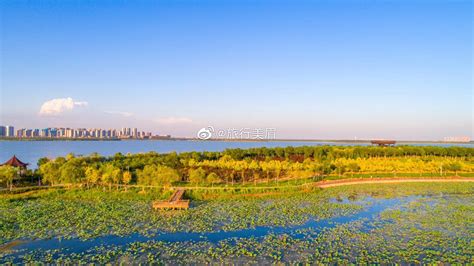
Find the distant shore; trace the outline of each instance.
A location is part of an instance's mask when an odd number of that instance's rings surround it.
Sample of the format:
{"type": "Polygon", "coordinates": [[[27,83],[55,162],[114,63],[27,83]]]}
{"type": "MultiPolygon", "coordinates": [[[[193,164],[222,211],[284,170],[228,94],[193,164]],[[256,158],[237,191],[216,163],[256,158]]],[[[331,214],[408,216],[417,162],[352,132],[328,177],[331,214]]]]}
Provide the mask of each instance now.
{"type": "MultiPolygon", "coordinates": [[[[329,139],[219,139],[215,138],[204,140],[197,138],[181,138],[177,137],[175,138],[171,137],[155,138],[142,139],[124,138],[106,138],[108,139],[100,138],[33,138],[1,137],[0,141],[203,141],[238,142],[316,142],[339,143],[347,143],[370,144],[372,140],[351,140],[337,139],[333,140],[329,139]]],[[[474,144],[474,141],[466,142],[448,142],[444,141],[414,140],[396,140],[396,144],[405,144],[422,143],[431,144],[429,143],[438,144],[474,144]]]]}

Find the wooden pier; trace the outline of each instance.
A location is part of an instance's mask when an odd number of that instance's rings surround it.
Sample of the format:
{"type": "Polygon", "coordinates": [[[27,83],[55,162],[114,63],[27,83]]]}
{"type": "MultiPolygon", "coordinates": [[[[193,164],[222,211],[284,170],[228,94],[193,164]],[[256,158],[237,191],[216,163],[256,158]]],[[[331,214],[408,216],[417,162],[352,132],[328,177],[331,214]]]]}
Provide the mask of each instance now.
{"type": "Polygon", "coordinates": [[[189,207],[189,200],[182,200],[185,190],[183,189],[177,189],[173,194],[168,201],[155,201],[152,203],[152,207],[156,210],[157,209],[188,209],[189,207]]]}
{"type": "Polygon", "coordinates": [[[377,145],[382,147],[389,146],[395,146],[396,142],[395,140],[372,140],[371,143],[373,145],[377,145]]]}

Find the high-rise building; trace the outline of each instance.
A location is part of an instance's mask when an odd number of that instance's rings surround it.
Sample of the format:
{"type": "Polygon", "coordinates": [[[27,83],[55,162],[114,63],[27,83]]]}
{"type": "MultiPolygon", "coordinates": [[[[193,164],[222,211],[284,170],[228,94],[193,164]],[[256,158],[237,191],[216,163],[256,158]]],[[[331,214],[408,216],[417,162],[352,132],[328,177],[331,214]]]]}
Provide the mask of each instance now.
{"type": "Polygon", "coordinates": [[[15,136],[14,127],[12,126],[6,126],[6,137],[13,137],[15,136]]]}
{"type": "Polygon", "coordinates": [[[45,128],[41,129],[33,128],[22,128],[15,131],[14,126],[0,126],[0,137],[7,137],[30,138],[34,137],[51,138],[100,138],[104,139],[117,138],[133,138],[138,139],[151,137],[151,133],[147,132],[139,131],[138,128],[122,128],[121,130],[111,129],[105,129],[97,128],[93,129],[79,128],[45,128]]]}
{"type": "Polygon", "coordinates": [[[65,134],[66,137],[69,138],[73,138],[73,136],[74,130],[69,128],[67,128],[65,134]]]}
{"type": "Polygon", "coordinates": [[[40,135],[42,137],[49,137],[50,135],[50,129],[48,128],[44,128],[46,129],[42,129],[40,135]]]}
{"type": "Polygon", "coordinates": [[[51,137],[57,137],[58,133],[57,129],[56,128],[52,128],[50,131],[51,137]]]}

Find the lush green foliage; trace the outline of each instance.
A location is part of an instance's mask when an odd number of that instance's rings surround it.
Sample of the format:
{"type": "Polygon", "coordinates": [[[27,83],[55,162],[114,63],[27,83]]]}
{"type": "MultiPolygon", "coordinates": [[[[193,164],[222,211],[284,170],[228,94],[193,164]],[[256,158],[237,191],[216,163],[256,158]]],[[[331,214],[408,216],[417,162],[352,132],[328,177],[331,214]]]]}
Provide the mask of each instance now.
{"type": "Polygon", "coordinates": [[[198,184],[203,183],[206,181],[206,172],[202,168],[199,168],[195,169],[190,169],[189,172],[189,181],[194,184],[198,184]]]}
{"type": "Polygon", "coordinates": [[[138,184],[148,186],[158,186],[163,185],[168,186],[175,182],[179,181],[180,177],[177,171],[169,167],[160,165],[146,165],[143,170],[138,170],[137,173],[138,178],[137,181],[138,184]]]}
{"type": "Polygon", "coordinates": [[[464,174],[474,174],[474,149],[457,147],[420,147],[408,146],[386,147],[371,147],[353,146],[347,147],[328,146],[277,148],[231,149],[221,152],[199,152],[159,154],[154,152],[124,156],[119,153],[112,157],[102,157],[96,154],[86,157],[75,157],[71,154],[66,157],[53,160],[42,159],[37,163],[44,182],[51,184],[67,183],[108,186],[130,184],[136,184],[146,186],[169,186],[177,182],[189,182],[195,185],[250,183],[256,184],[263,182],[305,178],[321,179],[328,176],[383,175],[388,173],[397,176],[417,174],[421,176],[428,174],[438,176],[464,174]]]}
{"type": "Polygon", "coordinates": [[[18,169],[8,165],[3,165],[5,166],[0,166],[0,184],[4,184],[8,187],[11,187],[12,184],[14,179],[18,174],[18,169]]]}

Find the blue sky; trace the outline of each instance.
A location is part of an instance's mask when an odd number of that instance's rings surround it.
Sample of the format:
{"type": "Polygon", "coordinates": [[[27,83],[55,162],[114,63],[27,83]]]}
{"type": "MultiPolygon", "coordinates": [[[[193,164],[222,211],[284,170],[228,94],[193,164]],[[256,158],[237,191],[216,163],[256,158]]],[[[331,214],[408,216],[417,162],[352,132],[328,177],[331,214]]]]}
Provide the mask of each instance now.
{"type": "Polygon", "coordinates": [[[466,1],[187,1],[2,1],[1,48],[1,123],[24,127],[70,126],[75,127],[138,127],[158,133],[193,137],[200,128],[211,125],[217,128],[275,128],[278,138],[312,138],[351,139],[355,138],[440,139],[446,136],[473,136],[472,2],[466,1]]]}

